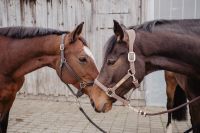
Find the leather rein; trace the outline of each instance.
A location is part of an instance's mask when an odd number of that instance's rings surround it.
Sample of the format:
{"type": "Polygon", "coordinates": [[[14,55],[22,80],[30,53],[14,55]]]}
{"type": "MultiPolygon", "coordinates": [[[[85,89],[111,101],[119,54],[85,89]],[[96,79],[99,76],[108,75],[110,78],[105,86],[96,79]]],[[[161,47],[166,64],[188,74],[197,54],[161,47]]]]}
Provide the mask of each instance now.
{"type": "Polygon", "coordinates": [[[140,87],[140,85],[138,81],[135,76],[135,64],[134,64],[136,59],[136,55],[134,51],[133,50],[134,43],[136,35],[135,30],[131,29],[130,30],[126,30],[127,34],[128,32],[129,41],[129,45],[128,60],[130,64],[130,68],[127,73],[116,85],[111,88],[109,88],[102,84],[98,79],[98,76],[95,80],[94,84],[95,84],[105,92],[108,96],[116,99],[117,100],[122,102],[123,104],[123,105],[127,106],[127,107],[135,112],[136,112],[141,115],[148,116],[160,115],[163,114],[172,112],[177,110],[200,99],[200,96],[196,97],[193,99],[189,101],[174,108],[164,111],[162,111],[154,113],[145,112],[145,111],[138,109],[132,106],[131,107],[130,101],[129,99],[125,99],[116,94],[115,91],[126,81],[131,77],[132,77],[132,82],[135,86],[135,88],[133,88],[133,91],[138,88],[140,87]]]}

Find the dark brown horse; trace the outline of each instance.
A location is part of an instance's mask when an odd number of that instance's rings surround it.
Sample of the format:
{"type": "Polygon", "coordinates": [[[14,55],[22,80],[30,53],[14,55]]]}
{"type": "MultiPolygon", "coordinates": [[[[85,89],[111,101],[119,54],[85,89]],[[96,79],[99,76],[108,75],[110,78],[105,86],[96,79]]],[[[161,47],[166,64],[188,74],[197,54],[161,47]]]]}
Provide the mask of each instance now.
{"type": "MultiPolygon", "coordinates": [[[[64,83],[71,84],[80,90],[79,82],[84,82],[93,81],[96,77],[98,75],[98,71],[94,62],[94,59],[90,51],[84,38],[80,36],[82,31],[83,23],[80,23],[74,31],[70,32],[60,31],[51,29],[35,28],[14,27],[0,28],[0,67],[1,65],[0,74],[0,124],[2,133],[6,133],[7,129],[8,120],[9,112],[17,93],[22,86],[24,82],[24,76],[29,73],[38,69],[45,66],[55,69],[58,75],[64,83]],[[72,70],[81,80],[77,80],[68,69],[69,66],[72,70]],[[65,64],[70,65],[66,68],[65,64]]],[[[87,94],[89,94],[88,88],[90,87],[86,86],[82,91],[87,94]]]]}
{"type": "MultiPolygon", "coordinates": [[[[200,39],[196,36],[192,36],[190,35],[177,33],[169,31],[155,31],[151,33],[139,29],[135,29],[135,38],[133,50],[135,53],[136,59],[134,62],[134,56],[128,59],[129,42],[132,36],[129,37],[129,33],[121,26],[120,26],[118,22],[114,21],[114,31],[115,35],[110,38],[106,46],[106,49],[103,66],[97,80],[106,87],[103,89],[95,84],[91,92],[91,100],[93,103],[96,111],[101,112],[105,112],[109,111],[112,107],[112,103],[116,101],[116,99],[110,97],[108,93],[107,94],[103,91],[105,88],[109,88],[113,89],[113,86],[121,80],[127,73],[130,67],[129,64],[134,64],[135,68],[134,67],[135,73],[133,73],[132,68],[128,73],[134,79],[130,78],[118,87],[117,85],[116,94],[122,98],[131,88],[135,88],[137,84],[136,80],[140,83],[143,79],[145,75],[158,70],[166,70],[174,72],[183,74],[188,76],[187,78],[179,77],[179,81],[184,81],[178,85],[185,89],[189,101],[195,97],[200,95],[200,92],[198,88],[198,84],[200,71],[199,72],[200,62],[198,61],[200,58],[200,51],[198,50],[200,47],[200,39]]],[[[195,127],[194,132],[199,132],[200,124],[200,101],[191,104],[190,107],[191,117],[192,125],[195,127]]]]}
{"type": "MultiPolygon", "coordinates": [[[[133,29],[138,29],[150,32],[161,31],[169,31],[181,34],[185,34],[195,36],[200,36],[200,30],[199,26],[200,20],[198,19],[189,19],[187,20],[156,20],[144,23],[144,24],[136,26],[130,27],[133,29]]],[[[178,84],[177,77],[181,77],[176,75],[179,75],[177,74],[172,72],[166,71],[165,72],[166,87],[167,99],[167,109],[171,109],[176,107],[186,102],[187,101],[185,92],[184,91],[178,84]]],[[[169,126],[170,128],[171,120],[172,118],[179,121],[188,119],[187,118],[187,106],[184,106],[184,107],[171,113],[168,113],[168,118],[167,127],[169,126]]]]}

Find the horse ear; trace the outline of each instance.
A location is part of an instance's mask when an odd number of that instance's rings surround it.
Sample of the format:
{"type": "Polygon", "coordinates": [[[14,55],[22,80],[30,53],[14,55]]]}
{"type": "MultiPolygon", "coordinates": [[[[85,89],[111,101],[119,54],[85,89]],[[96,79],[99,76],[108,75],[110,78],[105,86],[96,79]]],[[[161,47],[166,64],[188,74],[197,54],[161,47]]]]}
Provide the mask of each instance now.
{"type": "Polygon", "coordinates": [[[124,35],[125,35],[124,31],[121,25],[115,20],[113,20],[114,24],[114,25],[113,29],[115,34],[117,38],[117,40],[123,40],[124,39],[124,35]]]}
{"type": "Polygon", "coordinates": [[[81,33],[83,28],[84,22],[80,23],[75,29],[75,30],[72,31],[71,34],[71,40],[72,42],[76,40],[77,40],[77,39],[81,33]]]}

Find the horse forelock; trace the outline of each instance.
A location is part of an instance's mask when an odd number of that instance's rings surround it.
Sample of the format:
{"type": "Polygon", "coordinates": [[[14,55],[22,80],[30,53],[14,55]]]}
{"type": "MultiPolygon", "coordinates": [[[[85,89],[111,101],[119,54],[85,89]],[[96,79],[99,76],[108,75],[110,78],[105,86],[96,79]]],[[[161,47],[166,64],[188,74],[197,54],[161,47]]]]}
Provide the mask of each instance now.
{"type": "Polygon", "coordinates": [[[87,42],[83,37],[79,37],[79,39],[83,44],[83,45],[88,47],[88,43],[87,42]]]}
{"type": "Polygon", "coordinates": [[[129,27],[129,29],[140,30],[149,31],[147,32],[152,32],[153,28],[158,25],[167,24],[168,23],[169,25],[170,21],[168,20],[152,20],[154,21],[149,21],[144,23],[140,25],[137,25],[129,27]]]}

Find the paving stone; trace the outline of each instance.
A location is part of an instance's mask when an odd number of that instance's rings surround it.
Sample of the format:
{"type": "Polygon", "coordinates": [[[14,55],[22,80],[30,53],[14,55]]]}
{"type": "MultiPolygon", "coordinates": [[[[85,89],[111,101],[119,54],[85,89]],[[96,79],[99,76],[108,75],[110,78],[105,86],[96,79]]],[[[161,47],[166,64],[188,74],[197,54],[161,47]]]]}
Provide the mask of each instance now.
{"type": "MultiPolygon", "coordinates": [[[[79,110],[75,103],[71,102],[62,102],[39,100],[33,100],[20,98],[19,100],[18,97],[15,101],[10,113],[9,123],[8,128],[8,133],[100,133],[100,131],[93,126],[84,116],[79,110]]],[[[110,133],[164,133],[167,120],[167,113],[166,115],[147,117],[140,116],[137,114],[123,107],[118,105],[114,106],[112,110],[107,113],[96,113],[90,104],[85,104],[84,102],[83,107],[87,113],[95,123],[110,133]]],[[[182,132],[191,127],[190,118],[188,118],[188,121],[182,122],[172,122],[173,128],[173,132],[182,132]]],[[[157,107],[145,107],[145,111],[146,110],[154,112],[165,110],[165,108],[157,107]]],[[[133,101],[137,103],[139,101],[133,101]]]]}

